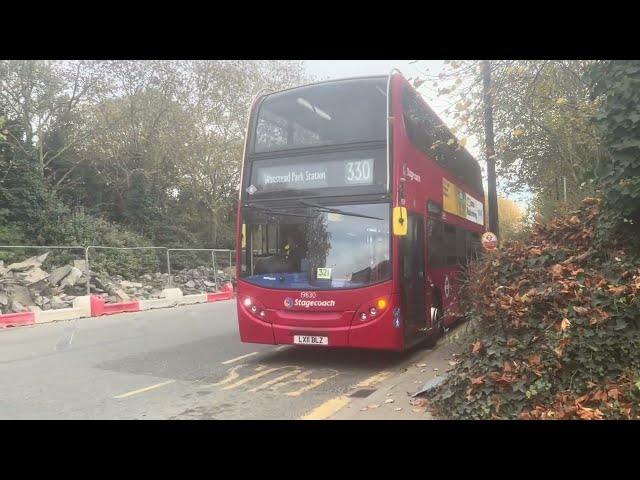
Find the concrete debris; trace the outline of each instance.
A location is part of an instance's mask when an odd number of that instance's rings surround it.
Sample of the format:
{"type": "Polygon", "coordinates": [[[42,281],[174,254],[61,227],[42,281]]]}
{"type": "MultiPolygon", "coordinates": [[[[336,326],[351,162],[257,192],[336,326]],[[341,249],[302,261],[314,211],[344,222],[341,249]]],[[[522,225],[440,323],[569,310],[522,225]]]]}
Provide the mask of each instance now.
{"type": "Polygon", "coordinates": [[[92,295],[100,295],[109,303],[159,298],[162,290],[169,287],[180,289],[184,295],[200,294],[221,291],[224,284],[231,282],[235,286],[236,281],[235,266],[218,269],[203,266],[171,272],[171,280],[168,273],[146,273],[137,278],[124,278],[120,275],[106,276],[95,272],[86,272],[84,260],[73,260],[72,264],[41,268],[49,256],[49,252],[7,265],[0,264],[0,314],[26,311],[31,307],[38,307],[43,310],[70,308],[75,297],[86,295],[87,283],[87,273],[89,274],[89,290],[92,295]]]}

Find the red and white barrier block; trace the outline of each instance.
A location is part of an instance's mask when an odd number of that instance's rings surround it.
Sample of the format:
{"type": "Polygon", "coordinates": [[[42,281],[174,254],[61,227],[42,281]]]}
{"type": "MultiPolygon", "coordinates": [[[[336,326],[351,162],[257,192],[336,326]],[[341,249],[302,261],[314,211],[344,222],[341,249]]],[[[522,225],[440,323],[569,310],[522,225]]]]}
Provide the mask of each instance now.
{"type": "Polygon", "coordinates": [[[91,313],[90,298],[84,297],[78,297],[73,300],[73,307],[69,308],[42,311],[36,308],[31,310],[33,311],[0,315],[0,328],[21,326],[65,320],[69,320],[90,317],[91,313]]]}
{"type": "Polygon", "coordinates": [[[184,296],[178,288],[165,289],[161,293],[159,299],[141,300],[110,304],[105,303],[104,298],[96,295],[79,297],[74,299],[72,308],[68,308],[44,311],[36,310],[28,312],[5,314],[0,314],[0,328],[7,327],[13,327],[67,320],[149,310],[153,309],[174,307],[180,305],[212,302],[232,299],[235,295],[233,287],[230,283],[224,285],[220,292],[184,296]]]}

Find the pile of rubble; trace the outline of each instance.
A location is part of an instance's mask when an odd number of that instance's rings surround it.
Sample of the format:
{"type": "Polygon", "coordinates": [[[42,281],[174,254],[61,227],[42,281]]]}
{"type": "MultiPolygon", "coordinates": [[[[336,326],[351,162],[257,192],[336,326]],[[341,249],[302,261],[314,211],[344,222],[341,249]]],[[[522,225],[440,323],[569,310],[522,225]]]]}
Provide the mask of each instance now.
{"type": "MultiPolygon", "coordinates": [[[[49,273],[41,268],[49,253],[29,258],[21,262],[9,264],[6,268],[0,260],[0,313],[15,313],[33,310],[47,310],[71,307],[74,299],[78,296],[86,295],[87,287],[87,279],[82,262],[78,262],[78,266],[66,265],[54,269],[49,273]]],[[[184,295],[219,291],[225,283],[231,282],[235,285],[235,267],[230,267],[214,272],[213,268],[200,267],[193,269],[185,269],[173,274],[170,283],[168,273],[145,274],[134,281],[125,280],[122,276],[104,277],[90,271],[89,288],[91,294],[104,296],[106,304],[141,299],[159,298],[162,290],[169,287],[180,288],[184,295]]]]}
{"type": "Polygon", "coordinates": [[[0,313],[16,313],[31,310],[50,310],[70,307],[75,297],[83,294],[82,288],[77,287],[82,278],[82,272],[76,267],[69,265],[58,268],[49,273],[40,268],[49,254],[48,252],[42,255],[30,258],[21,262],[11,264],[6,267],[0,261],[0,313]]]}

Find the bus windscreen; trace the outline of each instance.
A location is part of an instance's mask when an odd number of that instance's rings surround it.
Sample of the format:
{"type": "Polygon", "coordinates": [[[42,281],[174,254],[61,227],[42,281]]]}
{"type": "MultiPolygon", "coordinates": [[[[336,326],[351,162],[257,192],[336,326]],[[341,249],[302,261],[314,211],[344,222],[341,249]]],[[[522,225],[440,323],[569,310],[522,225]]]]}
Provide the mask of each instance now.
{"type": "Polygon", "coordinates": [[[389,203],[376,204],[305,207],[246,209],[242,218],[245,223],[241,272],[242,279],[255,285],[278,289],[334,289],[363,287],[391,279],[390,248],[389,203]]]}

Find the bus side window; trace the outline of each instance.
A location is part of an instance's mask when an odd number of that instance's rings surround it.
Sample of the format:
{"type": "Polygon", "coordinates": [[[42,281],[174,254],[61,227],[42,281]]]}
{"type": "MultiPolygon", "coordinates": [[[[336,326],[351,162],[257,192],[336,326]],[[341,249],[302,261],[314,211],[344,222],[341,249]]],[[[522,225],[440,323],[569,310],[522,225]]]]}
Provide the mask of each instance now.
{"type": "Polygon", "coordinates": [[[439,269],[445,267],[444,256],[444,250],[443,225],[440,221],[429,219],[428,222],[428,241],[427,245],[428,255],[428,269],[439,269]]]}
{"type": "Polygon", "coordinates": [[[408,136],[412,144],[419,150],[428,155],[434,154],[431,148],[435,139],[433,123],[427,110],[415,96],[412,92],[405,88],[402,95],[403,107],[403,117],[408,136]]]}
{"type": "Polygon", "coordinates": [[[458,226],[456,229],[456,250],[457,262],[460,266],[467,264],[467,246],[466,248],[467,240],[467,235],[468,231],[463,228],[458,226]]]}
{"type": "Polygon", "coordinates": [[[444,229],[445,235],[444,244],[446,255],[446,265],[451,266],[456,265],[458,260],[457,255],[457,241],[456,236],[457,229],[455,225],[445,224],[444,229]]]}
{"type": "Polygon", "coordinates": [[[471,260],[476,260],[480,254],[481,250],[480,233],[476,232],[467,232],[468,236],[467,243],[467,257],[471,260]]]}

